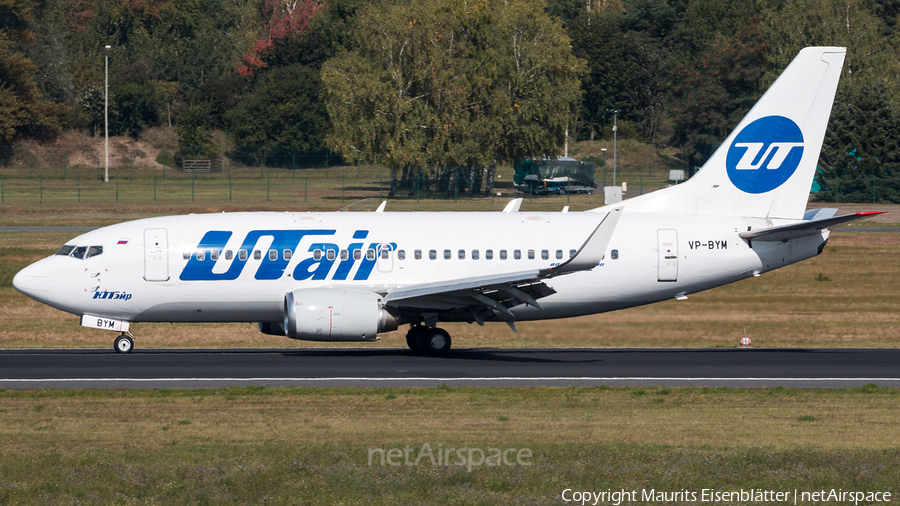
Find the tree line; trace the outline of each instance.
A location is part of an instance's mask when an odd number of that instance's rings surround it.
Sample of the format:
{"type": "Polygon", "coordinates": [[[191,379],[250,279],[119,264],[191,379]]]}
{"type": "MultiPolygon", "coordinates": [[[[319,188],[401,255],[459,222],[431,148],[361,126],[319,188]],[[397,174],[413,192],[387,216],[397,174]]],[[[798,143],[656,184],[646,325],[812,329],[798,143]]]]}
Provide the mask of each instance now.
{"type": "Polygon", "coordinates": [[[0,0],[0,144],[13,144],[24,139],[52,140],[67,128],[102,135],[104,123],[104,58],[109,44],[110,135],[139,136],[152,127],[172,127],[177,133],[182,156],[209,157],[228,149],[230,156],[338,153],[348,161],[367,161],[391,168],[393,192],[424,186],[431,193],[457,188],[475,193],[489,191],[495,165],[525,158],[559,155],[564,139],[591,140],[611,138],[612,110],[618,110],[618,134],[675,151],[691,166],[700,166],[801,48],[812,45],[848,46],[848,54],[817,176],[821,199],[900,202],[900,127],[898,73],[900,0],[747,0],[443,0],[404,2],[393,0],[0,0]],[[215,142],[217,130],[228,135],[228,147],[215,142]]]}

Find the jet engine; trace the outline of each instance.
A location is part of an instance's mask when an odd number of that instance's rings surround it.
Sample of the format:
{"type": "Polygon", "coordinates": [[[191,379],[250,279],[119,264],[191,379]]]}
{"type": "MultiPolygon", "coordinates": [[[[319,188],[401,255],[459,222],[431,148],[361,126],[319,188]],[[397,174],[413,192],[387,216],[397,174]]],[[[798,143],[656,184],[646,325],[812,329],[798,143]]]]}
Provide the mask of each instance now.
{"type": "Polygon", "coordinates": [[[377,333],[397,330],[399,323],[398,318],[382,305],[380,296],[373,293],[364,293],[334,288],[312,288],[296,290],[285,295],[284,320],[285,333],[289,338],[316,341],[377,341],[377,333]]]}
{"type": "Polygon", "coordinates": [[[269,335],[280,336],[285,336],[286,334],[283,324],[283,322],[259,322],[258,327],[261,333],[269,335]]]}

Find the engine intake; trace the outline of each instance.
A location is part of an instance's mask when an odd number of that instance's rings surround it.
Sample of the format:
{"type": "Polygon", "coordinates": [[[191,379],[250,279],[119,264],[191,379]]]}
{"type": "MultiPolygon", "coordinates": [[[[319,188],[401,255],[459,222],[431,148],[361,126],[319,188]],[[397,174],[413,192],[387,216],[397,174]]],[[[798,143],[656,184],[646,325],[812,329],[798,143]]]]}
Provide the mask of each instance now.
{"type": "Polygon", "coordinates": [[[285,295],[284,306],[284,327],[286,336],[293,339],[317,341],[377,341],[377,333],[397,330],[399,323],[398,318],[382,305],[380,296],[372,293],[365,293],[333,288],[298,289],[285,295]]]}

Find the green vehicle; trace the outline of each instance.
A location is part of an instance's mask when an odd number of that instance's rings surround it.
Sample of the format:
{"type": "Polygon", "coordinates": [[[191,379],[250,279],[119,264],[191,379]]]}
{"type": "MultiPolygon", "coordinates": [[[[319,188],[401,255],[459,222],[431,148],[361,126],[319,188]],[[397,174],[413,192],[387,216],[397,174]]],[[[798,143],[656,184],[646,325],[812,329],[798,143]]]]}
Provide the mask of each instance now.
{"type": "Polygon", "coordinates": [[[572,158],[559,158],[555,160],[547,159],[536,161],[527,158],[515,164],[514,183],[517,189],[521,192],[533,195],[540,195],[591,194],[595,190],[596,184],[594,178],[595,166],[593,162],[578,161],[572,158]]]}

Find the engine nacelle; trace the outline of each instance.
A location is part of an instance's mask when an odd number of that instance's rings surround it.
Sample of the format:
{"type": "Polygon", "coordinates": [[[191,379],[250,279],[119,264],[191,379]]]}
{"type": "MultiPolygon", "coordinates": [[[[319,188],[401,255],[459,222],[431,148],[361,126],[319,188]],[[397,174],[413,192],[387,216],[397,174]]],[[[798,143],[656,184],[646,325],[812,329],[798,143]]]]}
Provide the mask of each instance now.
{"type": "Polygon", "coordinates": [[[398,319],[382,305],[380,297],[373,293],[364,293],[334,288],[312,288],[296,290],[285,295],[284,326],[287,337],[294,339],[317,341],[377,341],[377,333],[396,330],[399,324],[398,319]]]}
{"type": "Polygon", "coordinates": [[[258,322],[258,327],[261,333],[269,335],[280,336],[285,336],[286,334],[283,324],[283,322],[258,322]]]}

